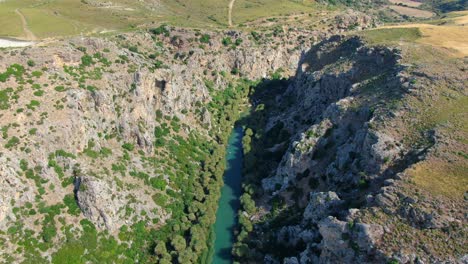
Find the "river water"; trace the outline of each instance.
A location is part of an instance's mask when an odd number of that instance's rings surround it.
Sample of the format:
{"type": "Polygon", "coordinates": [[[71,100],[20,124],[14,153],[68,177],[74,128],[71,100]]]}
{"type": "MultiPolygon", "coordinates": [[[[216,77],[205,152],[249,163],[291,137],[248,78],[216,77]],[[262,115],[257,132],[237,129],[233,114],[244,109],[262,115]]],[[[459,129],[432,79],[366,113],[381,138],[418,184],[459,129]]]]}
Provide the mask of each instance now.
{"type": "Polygon", "coordinates": [[[237,224],[237,215],[240,205],[239,198],[241,194],[241,188],[243,157],[242,143],[243,131],[241,127],[235,127],[232,132],[228,144],[226,156],[227,164],[224,176],[224,186],[222,187],[220,200],[216,216],[216,222],[214,227],[215,233],[214,255],[212,259],[212,264],[225,264],[232,263],[232,257],[231,252],[234,241],[234,229],[237,224]]]}

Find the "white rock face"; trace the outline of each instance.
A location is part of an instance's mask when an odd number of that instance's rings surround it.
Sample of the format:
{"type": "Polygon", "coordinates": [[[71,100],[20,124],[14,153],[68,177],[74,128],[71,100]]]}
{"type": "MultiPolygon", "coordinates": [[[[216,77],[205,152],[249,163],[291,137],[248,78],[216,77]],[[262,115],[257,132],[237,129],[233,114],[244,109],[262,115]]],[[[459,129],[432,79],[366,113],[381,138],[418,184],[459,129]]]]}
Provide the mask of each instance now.
{"type": "Polygon", "coordinates": [[[363,152],[366,156],[370,165],[373,166],[373,170],[377,172],[381,169],[383,165],[394,160],[398,156],[402,150],[396,143],[395,139],[390,136],[378,131],[372,131],[372,130],[368,132],[364,141],[363,152]]]}
{"type": "Polygon", "coordinates": [[[77,193],[77,197],[78,203],[84,215],[90,220],[99,228],[106,228],[112,231],[115,229],[118,219],[118,210],[120,209],[122,201],[115,185],[96,178],[88,177],[82,177],[79,185],[79,189],[77,193]]]}
{"type": "Polygon", "coordinates": [[[333,263],[337,262],[344,263],[352,263],[354,255],[354,251],[348,246],[348,241],[343,241],[342,234],[348,231],[347,223],[330,216],[326,218],[319,223],[319,231],[323,238],[320,246],[322,250],[320,257],[320,263],[333,263]]]}
{"type": "MultiPolygon", "coordinates": [[[[30,202],[34,201],[34,197],[33,193],[31,189],[23,186],[24,184],[17,176],[21,168],[10,166],[4,157],[0,157],[0,228],[4,228],[7,224],[9,219],[16,220],[15,216],[12,212],[13,207],[25,202],[30,202]]],[[[34,184],[32,181],[28,182],[30,184],[34,184]]]]}
{"type": "Polygon", "coordinates": [[[130,219],[135,215],[141,215],[143,210],[152,218],[159,218],[164,222],[168,217],[163,210],[149,200],[143,201],[139,201],[139,203],[129,203],[129,196],[133,196],[131,192],[120,190],[115,183],[88,176],[80,177],[78,185],[77,197],[78,203],[84,215],[100,229],[106,229],[112,232],[117,231],[123,224],[128,224],[130,219]],[[129,209],[131,213],[128,213],[129,209]]]}
{"type": "Polygon", "coordinates": [[[338,205],[342,202],[335,192],[321,192],[317,193],[313,192],[310,194],[310,198],[309,203],[306,208],[303,215],[303,219],[310,222],[315,223],[319,221],[323,218],[328,216],[328,215],[333,209],[333,207],[338,205]]]}
{"type": "Polygon", "coordinates": [[[368,253],[371,253],[374,249],[375,245],[377,245],[381,240],[384,233],[384,230],[382,226],[374,224],[367,224],[359,223],[355,226],[357,234],[357,241],[356,243],[358,244],[359,248],[366,249],[368,253]]]}

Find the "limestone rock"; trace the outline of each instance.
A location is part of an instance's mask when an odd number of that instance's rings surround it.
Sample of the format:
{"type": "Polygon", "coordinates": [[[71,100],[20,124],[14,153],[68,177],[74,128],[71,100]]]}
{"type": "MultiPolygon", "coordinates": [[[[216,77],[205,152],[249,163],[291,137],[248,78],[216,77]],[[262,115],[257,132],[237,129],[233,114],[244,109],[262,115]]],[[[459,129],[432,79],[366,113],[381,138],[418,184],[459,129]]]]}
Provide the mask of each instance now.
{"type": "Polygon", "coordinates": [[[320,233],[323,238],[320,247],[322,251],[320,255],[320,263],[352,263],[354,256],[355,252],[349,247],[348,241],[343,240],[343,234],[348,232],[348,226],[346,222],[340,221],[333,217],[327,217],[318,224],[320,233]]]}
{"type": "Polygon", "coordinates": [[[313,192],[310,195],[309,203],[306,208],[303,216],[304,220],[309,222],[316,223],[330,214],[336,206],[339,206],[342,202],[336,193],[332,192],[321,192],[317,193],[313,192]]]}

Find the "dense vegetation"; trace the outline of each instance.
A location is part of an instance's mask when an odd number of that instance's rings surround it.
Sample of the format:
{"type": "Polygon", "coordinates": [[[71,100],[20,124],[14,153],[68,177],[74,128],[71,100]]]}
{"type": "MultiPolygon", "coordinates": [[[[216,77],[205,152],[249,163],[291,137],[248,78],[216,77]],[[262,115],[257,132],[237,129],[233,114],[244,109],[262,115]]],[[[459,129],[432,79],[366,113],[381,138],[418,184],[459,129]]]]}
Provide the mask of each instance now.
{"type": "MultiPolygon", "coordinates": [[[[288,104],[288,98],[283,98],[285,103],[278,103],[276,100],[278,95],[282,94],[287,87],[288,81],[280,78],[280,71],[272,75],[272,80],[264,80],[252,89],[250,99],[254,104],[248,115],[244,116],[240,122],[245,128],[245,134],[242,140],[244,155],[243,184],[243,194],[240,199],[241,205],[241,209],[239,212],[239,231],[237,237],[237,241],[232,249],[237,263],[244,263],[250,261],[257,262],[262,260],[261,255],[257,255],[258,250],[263,251],[277,251],[281,249],[275,247],[274,243],[270,243],[270,248],[258,248],[259,244],[255,243],[256,239],[252,237],[253,223],[250,217],[256,213],[257,209],[254,199],[262,196],[261,180],[269,175],[268,174],[280,161],[288,145],[290,138],[289,132],[285,129],[283,122],[277,122],[271,130],[264,131],[268,118],[274,113],[282,110],[285,104],[288,104]],[[282,147],[273,148],[277,143],[282,147]]],[[[268,221],[277,217],[282,204],[280,197],[273,197],[272,201],[274,206],[272,212],[264,216],[260,221],[268,221]]]]}

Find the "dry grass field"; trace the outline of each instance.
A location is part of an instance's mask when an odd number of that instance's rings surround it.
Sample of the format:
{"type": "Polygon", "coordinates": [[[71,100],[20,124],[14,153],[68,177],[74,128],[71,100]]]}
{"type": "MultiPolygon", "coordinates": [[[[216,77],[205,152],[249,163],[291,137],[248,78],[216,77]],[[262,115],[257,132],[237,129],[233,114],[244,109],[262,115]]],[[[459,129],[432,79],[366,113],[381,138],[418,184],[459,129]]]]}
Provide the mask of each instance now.
{"type": "Polygon", "coordinates": [[[419,2],[418,2],[410,0],[389,0],[390,3],[391,1],[391,3],[396,5],[400,4],[405,5],[411,7],[418,7],[423,3],[419,2]]]}
{"type": "Polygon", "coordinates": [[[454,20],[454,23],[458,25],[468,25],[468,11],[460,11],[458,12],[454,12],[452,13],[456,16],[454,20]]]}
{"type": "Polygon", "coordinates": [[[466,23],[468,20],[468,14],[467,10],[462,12],[457,12],[456,16],[452,15],[447,19],[443,21],[442,25],[437,25],[421,23],[415,24],[408,24],[385,26],[381,28],[418,28],[422,36],[415,41],[421,43],[449,49],[454,51],[455,56],[460,57],[468,56],[468,24],[466,23]]]}
{"type": "Polygon", "coordinates": [[[434,16],[435,14],[432,12],[424,10],[408,7],[396,5],[390,5],[389,8],[400,14],[412,17],[421,18],[429,18],[434,16]]]}

